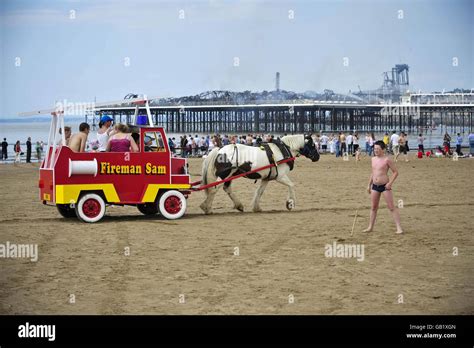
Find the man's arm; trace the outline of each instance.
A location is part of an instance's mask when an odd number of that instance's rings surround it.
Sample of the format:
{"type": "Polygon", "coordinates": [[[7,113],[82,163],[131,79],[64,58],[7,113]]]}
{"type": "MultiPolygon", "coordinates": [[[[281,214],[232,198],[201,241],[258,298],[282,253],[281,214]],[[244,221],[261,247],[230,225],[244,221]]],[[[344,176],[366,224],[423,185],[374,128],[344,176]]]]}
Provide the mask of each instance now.
{"type": "Polygon", "coordinates": [[[386,184],[386,188],[387,190],[391,190],[391,186],[398,176],[398,169],[390,158],[387,159],[387,164],[390,169],[391,169],[392,173],[388,183],[386,184]]]}
{"type": "Polygon", "coordinates": [[[370,176],[368,185],[367,190],[370,195],[371,192],[371,187],[373,182],[372,173],[370,176]]]}
{"type": "Polygon", "coordinates": [[[368,185],[367,190],[370,195],[371,191],[371,187],[373,183],[373,173],[372,170],[369,178],[369,182],[368,185]]]}

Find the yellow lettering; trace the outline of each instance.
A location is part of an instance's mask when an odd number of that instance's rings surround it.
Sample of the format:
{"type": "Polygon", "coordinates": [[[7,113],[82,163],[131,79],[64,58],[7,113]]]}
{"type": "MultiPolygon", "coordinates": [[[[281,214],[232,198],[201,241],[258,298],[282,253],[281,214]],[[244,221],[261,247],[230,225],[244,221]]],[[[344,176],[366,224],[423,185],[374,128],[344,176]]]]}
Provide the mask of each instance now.
{"type": "Polygon", "coordinates": [[[101,174],[103,174],[106,172],[107,164],[109,163],[105,162],[102,162],[101,165],[101,174]]]}
{"type": "Polygon", "coordinates": [[[149,175],[150,174],[161,175],[166,174],[166,166],[157,166],[150,164],[152,163],[147,163],[145,169],[145,173],[149,175]]]}
{"type": "MultiPolygon", "coordinates": [[[[130,174],[135,174],[137,175],[142,174],[142,169],[141,165],[112,165],[108,162],[101,162],[100,167],[100,173],[103,174],[119,174],[123,175],[130,174]]],[[[147,174],[150,174],[153,170],[154,165],[153,167],[150,163],[148,163],[146,168],[147,174]]]]}

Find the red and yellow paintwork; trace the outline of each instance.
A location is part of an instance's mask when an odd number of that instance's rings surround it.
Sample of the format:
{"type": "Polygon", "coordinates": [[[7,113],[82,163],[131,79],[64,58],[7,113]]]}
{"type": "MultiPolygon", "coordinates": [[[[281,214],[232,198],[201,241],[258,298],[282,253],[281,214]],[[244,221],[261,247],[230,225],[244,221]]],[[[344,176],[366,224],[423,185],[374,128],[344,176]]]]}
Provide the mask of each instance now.
{"type": "MultiPolygon", "coordinates": [[[[191,188],[189,175],[186,170],[186,159],[172,157],[163,127],[141,127],[140,132],[140,151],[135,153],[131,152],[98,152],[76,153],[66,146],[59,146],[56,150],[55,163],[51,166],[43,161],[40,170],[39,186],[40,190],[40,198],[44,203],[63,204],[76,204],[82,192],[93,191],[102,192],[107,204],[141,204],[155,201],[160,190],[172,189],[186,191],[191,188]],[[69,161],[92,161],[97,160],[97,175],[86,174],[74,175],[69,176],[69,161]],[[163,140],[164,150],[157,152],[144,152],[143,135],[150,132],[159,132],[163,140]]],[[[48,151],[52,152],[52,146],[48,151]]]]}

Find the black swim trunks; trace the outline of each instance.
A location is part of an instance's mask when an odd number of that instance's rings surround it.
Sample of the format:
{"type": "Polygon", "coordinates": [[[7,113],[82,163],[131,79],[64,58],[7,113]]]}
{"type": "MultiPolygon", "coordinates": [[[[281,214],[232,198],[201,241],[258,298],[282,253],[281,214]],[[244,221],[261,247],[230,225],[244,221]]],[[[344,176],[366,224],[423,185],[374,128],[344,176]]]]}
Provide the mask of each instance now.
{"type": "Polygon", "coordinates": [[[387,189],[385,187],[386,185],[387,184],[379,185],[373,184],[372,186],[372,190],[382,193],[383,192],[387,189]]]}

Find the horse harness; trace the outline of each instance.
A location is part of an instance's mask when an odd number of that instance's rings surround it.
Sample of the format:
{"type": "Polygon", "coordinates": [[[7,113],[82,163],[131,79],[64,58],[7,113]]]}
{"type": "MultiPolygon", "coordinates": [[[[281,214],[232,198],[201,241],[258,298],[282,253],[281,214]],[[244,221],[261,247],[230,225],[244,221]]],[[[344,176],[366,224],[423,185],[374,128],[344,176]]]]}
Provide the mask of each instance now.
{"type": "MultiPolygon", "coordinates": [[[[276,162],[274,157],[274,153],[269,144],[269,142],[262,142],[259,148],[265,151],[270,164],[275,165],[276,173],[275,180],[278,176],[278,166],[276,162]]],[[[293,157],[290,150],[289,146],[287,145],[279,139],[274,139],[271,143],[277,146],[283,156],[283,160],[293,157]]],[[[239,168],[238,155],[238,147],[234,145],[234,150],[230,162],[235,158],[236,162],[236,168],[239,168]]],[[[294,161],[289,161],[285,162],[290,166],[290,171],[293,170],[294,165],[294,161]]],[[[269,172],[266,181],[270,178],[272,172],[272,168],[269,168],[269,172]]]]}
{"type": "MultiPolygon", "coordinates": [[[[275,164],[276,174],[275,180],[278,176],[278,167],[275,162],[274,153],[270,146],[268,142],[263,142],[260,144],[260,148],[265,151],[270,164],[275,164]]],[[[287,145],[279,139],[277,139],[270,142],[278,147],[283,156],[283,159],[287,159],[293,157],[290,150],[289,146],[287,145]]],[[[285,162],[290,166],[290,171],[293,170],[294,165],[294,161],[289,161],[285,162]]],[[[269,173],[266,179],[268,180],[271,175],[271,167],[269,173]]]]}

